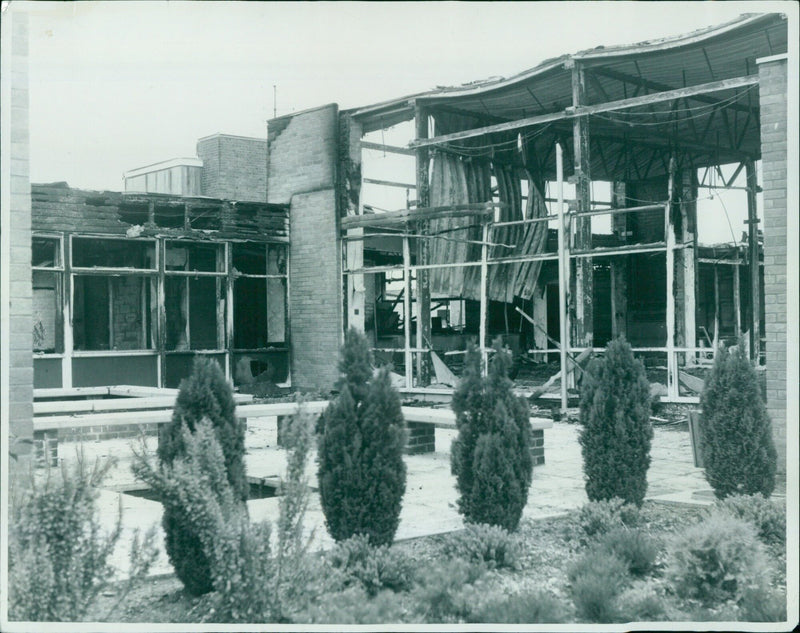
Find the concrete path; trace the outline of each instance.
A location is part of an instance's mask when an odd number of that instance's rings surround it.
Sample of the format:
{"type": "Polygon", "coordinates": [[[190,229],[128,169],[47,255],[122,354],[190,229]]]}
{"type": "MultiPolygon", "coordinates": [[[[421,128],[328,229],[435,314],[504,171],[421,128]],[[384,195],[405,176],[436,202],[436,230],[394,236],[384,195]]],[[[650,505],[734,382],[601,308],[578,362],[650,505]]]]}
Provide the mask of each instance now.
{"type": "MultiPolygon", "coordinates": [[[[407,487],[397,536],[399,540],[460,529],[464,525],[456,507],[457,495],[450,469],[449,447],[456,434],[455,430],[436,429],[436,453],[406,457],[408,472],[407,487]]],[[[552,428],[544,431],[546,464],[536,467],[524,516],[533,519],[556,516],[577,508],[586,502],[577,425],[557,421],[552,428]]],[[[116,518],[121,500],[124,532],[113,558],[114,565],[124,573],[127,569],[130,538],[135,530],[157,525],[160,539],[161,504],[118,492],[139,486],[131,472],[131,442],[126,439],[83,443],[85,457],[114,456],[120,461],[106,482],[99,499],[103,522],[110,526],[116,518]]],[[[694,468],[688,431],[659,426],[655,431],[651,454],[652,463],[648,473],[648,499],[705,505],[713,502],[713,495],[700,469],[694,468]]],[[[277,447],[275,417],[249,420],[246,441],[247,475],[261,477],[280,477],[285,471],[285,451],[277,447]]],[[[330,548],[332,541],[326,531],[318,494],[313,491],[305,521],[306,529],[314,534],[314,547],[330,548]]],[[[275,521],[278,516],[278,497],[248,501],[251,519],[275,521]]],[[[152,570],[152,574],[171,573],[170,567],[161,543],[161,557],[152,570]]],[[[73,460],[78,444],[64,443],[59,448],[60,458],[73,460]]],[[[312,487],[316,488],[315,454],[309,461],[307,474],[312,487]]],[[[147,445],[155,453],[156,439],[150,438],[147,445]]]]}

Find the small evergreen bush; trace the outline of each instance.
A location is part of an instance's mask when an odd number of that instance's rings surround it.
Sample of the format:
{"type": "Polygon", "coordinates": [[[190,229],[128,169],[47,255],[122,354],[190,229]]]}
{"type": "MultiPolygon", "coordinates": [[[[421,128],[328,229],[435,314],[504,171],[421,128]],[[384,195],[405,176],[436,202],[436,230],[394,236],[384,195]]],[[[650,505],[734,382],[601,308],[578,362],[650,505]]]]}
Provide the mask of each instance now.
{"type": "Polygon", "coordinates": [[[622,592],[617,599],[617,608],[620,621],[627,622],[637,621],[642,622],[650,622],[668,619],[666,605],[653,586],[645,584],[632,587],[622,592]]]}
{"type": "Polygon", "coordinates": [[[509,532],[501,527],[484,524],[468,524],[464,531],[452,533],[445,536],[442,546],[442,553],[448,558],[461,558],[468,561],[483,563],[492,568],[503,568],[516,569],[523,554],[522,543],[517,535],[509,532]]]}
{"type": "Polygon", "coordinates": [[[701,444],[706,478],[719,499],[734,494],[749,494],[760,493],[768,497],[774,489],[777,455],[772,436],[771,425],[761,394],[756,372],[745,353],[743,344],[732,350],[719,349],[712,370],[705,383],[700,402],[701,406],[700,426],[702,439],[701,444]]]}
{"type": "Polygon", "coordinates": [[[463,375],[453,395],[451,406],[455,414],[458,434],[451,447],[451,470],[456,478],[456,486],[459,492],[458,508],[466,522],[496,525],[511,531],[516,530],[522,515],[532,478],[531,435],[528,406],[525,400],[514,395],[508,373],[511,363],[510,354],[503,350],[499,338],[495,343],[495,351],[490,364],[489,374],[485,379],[481,375],[481,354],[472,346],[466,356],[463,375]]]}
{"type": "Polygon", "coordinates": [[[224,456],[227,477],[236,497],[247,502],[249,489],[245,473],[244,456],[245,422],[236,418],[233,391],[217,361],[197,355],[194,360],[192,374],[181,382],[171,422],[162,426],[159,433],[158,456],[161,463],[168,465],[185,452],[181,429],[184,423],[191,432],[201,419],[208,419],[214,429],[224,456]]]}
{"type": "MultiPolygon", "coordinates": [[[[226,476],[235,496],[245,510],[249,489],[245,473],[244,456],[245,423],[236,417],[232,388],[226,379],[218,363],[211,359],[198,356],[194,362],[192,374],[181,382],[171,422],[163,426],[159,432],[158,457],[163,467],[169,467],[186,453],[183,426],[192,433],[201,420],[206,419],[212,425],[223,454],[226,476]]],[[[200,595],[212,590],[212,575],[206,553],[199,536],[191,529],[191,522],[183,510],[165,504],[162,524],[165,534],[165,544],[168,556],[177,576],[192,595],[200,595]]]]}
{"type": "Polygon", "coordinates": [[[366,535],[357,535],[339,543],[329,554],[329,561],[332,567],[342,571],[346,577],[345,585],[360,584],[371,598],[383,590],[400,591],[409,589],[413,583],[415,569],[413,562],[395,549],[385,546],[372,547],[366,535]]]}
{"type": "Polygon", "coordinates": [[[581,387],[580,408],[580,421],[582,429],[579,439],[582,449],[587,496],[594,501],[617,497],[641,507],[647,488],[647,473],[650,463],[650,449],[653,433],[650,421],[650,387],[641,361],[635,359],[628,343],[621,337],[609,343],[603,358],[594,360],[585,373],[581,387]]]}
{"type": "Polygon", "coordinates": [[[560,600],[548,592],[537,590],[531,592],[509,595],[492,595],[469,614],[467,622],[474,623],[545,624],[565,622],[565,607],[560,600]]]}
{"type": "Polygon", "coordinates": [[[485,566],[458,559],[452,559],[441,563],[437,561],[425,566],[418,572],[417,583],[410,593],[420,620],[427,623],[444,623],[463,622],[468,618],[478,597],[486,592],[481,582],[486,570],[485,566]]]}
{"type": "Polygon", "coordinates": [[[787,621],[787,597],[785,591],[775,590],[763,584],[753,587],[749,587],[745,589],[739,601],[740,620],[751,622],[776,622],[787,621]]]}
{"type": "MultiPolygon", "coordinates": [[[[136,454],[133,468],[135,475],[160,494],[165,512],[176,518],[197,541],[207,577],[182,579],[187,590],[208,584],[214,591],[214,619],[233,622],[250,621],[272,616],[274,604],[272,562],[270,555],[270,527],[268,523],[251,524],[240,498],[229,483],[224,456],[216,431],[209,420],[203,419],[195,423],[193,433],[184,423],[180,440],[183,453],[168,466],[155,467],[149,462],[144,445],[136,454]]],[[[194,566],[195,574],[200,567],[194,566]]]]}
{"type": "Polygon", "coordinates": [[[765,582],[767,567],[764,549],[751,525],[726,513],[714,512],[703,521],[686,529],[672,540],[668,552],[667,576],[680,596],[699,600],[707,604],[713,604],[731,600],[739,600],[747,589],[761,586],[765,582]]]}
{"type": "Polygon", "coordinates": [[[616,598],[628,580],[628,564],[615,555],[592,548],[588,551],[568,568],[568,575],[572,597],[579,617],[590,622],[605,623],[618,621],[619,615],[616,603],[616,598]]]}
{"type": "Polygon", "coordinates": [[[598,545],[599,549],[614,555],[622,560],[627,564],[629,573],[634,576],[640,577],[649,574],[654,568],[659,549],[657,543],[643,531],[636,529],[632,530],[622,527],[610,531],[601,538],[598,545]]]}
{"type": "Polygon", "coordinates": [[[577,519],[579,526],[587,537],[593,538],[604,534],[623,525],[630,527],[635,526],[639,520],[639,511],[636,505],[630,504],[619,498],[613,498],[587,502],[580,508],[577,519]]]}
{"type": "MultiPolygon", "coordinates": [[[[98,595],[114,576],[114,570],[108,561],[121,536],[121,511],[111,531],[106,533],[102,527],[97,507],[98,487],[114,463],[110,460],[96,463],[90,470],[80,452],[72,470],[63,464],[57,480],[48,470],[46,482],[37,484],[33,478],[24,488],[14,488],[10,506],[8,607],[11,620],[50,621],[75,621],[84,616],[98,595]]],[[[140,541],[138,531],[134,536],[130,553],[131,567],[128,581],[122,590],[129,591],[133,583],[146,576],[158,553],[154,544],[155,532],[151,531],[140,541]]],[[[14,482],[21,486],[24,482],[14,482]]]]}
{"type": "Polygon", "coordinates": [[[338,383],[339,395],[326,409],[320,426],[318,479],[321,503],[329,532],[336,541],[343,541],[357,534],[365,534],[373,545],[391,544],[397,529],[406,482],[406,468],[403,458],[406,434],[398,392],[392,387],[389,372],[383,368],[373,379],[368,344],[363,334],[351,328],[347,333],[339,365],[342,376],[338,383]]]}
{"type": "Polygon", "coordinates": [[[297,614],[291,619],[295,623],[302,623],[328,625],[379,624],[395,624],[408,621],[408,615],[394,592],[384,590],[371,598],[362,586],[354,585],[342,591],[325,593],[319,599],[297,614]]]}
{"type": "Polygon", "coordinates": [[[765,498],[762,494],[757,493],[753,495],[731,495],[716,503],[717,508],[747,522],[755,528],[761,541],[767,545],[774,546],[786,545],[786,507],[784,503],[765,498]]]}

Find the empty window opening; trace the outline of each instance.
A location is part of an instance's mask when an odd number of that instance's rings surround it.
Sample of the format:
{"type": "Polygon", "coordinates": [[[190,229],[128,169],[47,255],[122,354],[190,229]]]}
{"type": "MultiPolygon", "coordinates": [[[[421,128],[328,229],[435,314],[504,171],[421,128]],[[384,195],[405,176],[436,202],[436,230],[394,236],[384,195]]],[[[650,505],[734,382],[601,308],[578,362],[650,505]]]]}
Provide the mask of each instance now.
{"type": "Polygon", "coordinates": [[[75,350],[136,350],[153,348],[153,327],[152,308],[155,304],[155,286],[147,276],[133,276],[75,275],[74,283],[73,328],[75,350]]]}
{"type": "Polygon", "coordinates": [[[189,216],[190,228],[198,230],[221,230],[221,220],[219,207],[206,206],[204,207],[193,207],[189,209],[189,216]]]}
{"type": "Polygon", "coordinates": [[[223,347],[221,329],[224,318],[225,304],[220,280],[210,277],[194,278],[166,276],[165,283],[166,343],[166,350],[173,351],[217,349],[223,347]]]}
{"type": "Polygon", "coordinates": [[[166,243],[165,270],[170,271],[215,272],[224,272],[224,251],[218,244],[170,242],[166,243]]]}

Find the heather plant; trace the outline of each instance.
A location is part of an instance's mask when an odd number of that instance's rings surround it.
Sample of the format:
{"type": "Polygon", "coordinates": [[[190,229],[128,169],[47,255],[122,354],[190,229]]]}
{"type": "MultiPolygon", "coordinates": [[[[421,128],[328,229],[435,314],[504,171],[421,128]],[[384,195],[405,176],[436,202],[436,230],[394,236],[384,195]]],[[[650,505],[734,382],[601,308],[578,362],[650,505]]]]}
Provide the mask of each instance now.
{"type": "Polygon", "coordinates": [[[516,530],[522,515],[532,478],[531,435],[527,401],[514,395],[508,374],[512,358],[502,347],[499,338],[495,343],[495,351],[490,364],[488,376],[481,377],[481,356],[476,348],[470,347],[466,356],[463,375],[453,395],[451,406],[455,414],[458,434],[451,447],[451,470],[456,478],[456,486],[459,492],[458,508],[467,523],[481,523],[499,526],[510,531],[516,530]]]}
{"type": "MultiPolygon", "coordinates": [[[[208,420],[212,427],[223,454],[226,478],[237,500],[245,511],[249,488],[246,478],[244,460],[244,422],[236,418],[233,392],[218,363],[210,359],[196,356],[191,375],[181,383],[171,422],[161,428],[159,434],[158,457],[162,467],[169,467],[186,453],[184,427],[192,433],[202,419],[208,420]]],[[[200,535],[193,530],[187,512],[174,505],[165,504],[162,524],[165,534],[165,545],[168,556],[177,576],[191,594],[200,595],[213,589],[212,576],[206,551],[201,541],[200,535]]]]}
{"type": "Polygon", "coordinates": [[[650,622],[668,619],[667,608],[663,599],[652,585],[646,584],[639,584],[623,591],[616,600],[619,621],[635,621],[650,622]]]}
{"type": "Polygon", "coordinates": [[[566,618],[566,609],[564,604],[551,593],[540,590],[526,592],[509,595],[502,595],[492,594],[473,608],[467,618],[467,622],[474,623],[524,624],[540,624],[563,623],[566,618]]]}
{"type": "Polygon", "coordinates": [[[785,503],[767,498],[758,493],[753,495],[731,495],[716,503],[717,508],[747,522],[755,528],[761,541],[767,545],[774,546],[786,545],[786,508],[785,503]]]}
{"type": "Polygon", "coordinates": [[[591,549],[568,568],[571,594],[579,617],[590,622],[605,623],[619,621],[620,615],[616,599],[628,580],[628,564],[614,554],[594,549],[591,549]]]}
{"type": "Polygon", "coordinates": [[[717,511],[712,513],[703,521],[688,528],[674,537],[668,550],[667,576],[679,596],[699,600],[708,605],[729,601],[738,601],[747,591],[764,585],[767,575],[767,566],[764,548],[751,525],[726,513],[717,511]]]}
{"type": "Polygon", "coordinates": [[[735,348],[718,350],[712,370],[705,383],[700,402],[701,406],[700,426],[701,432],[701,448],[705,465],[705,477],[719,499],[734,494],[751,494],[760,493],[768,497],[774,489],[777,455],[772,436],[771,425],[761,394],[756,371],[747,357],[742,344],[735,348]]]}
{"type": "Polygon", "coordinates": [[[597,547],[601,550],[614,555],[625,562],[631,575],[640,577],[649,574],[654,568],[659,551],[658,543],[642,530],[620,527],[610,531],[600,538],[597,547]]]}
{"type": "Polygon", "coordinates": [[[624,525],[630,527],[635,526],[639,520],[639,510],[637,506],[627,503],[622,499],[615,497],[613,498],[587,502],[580,508],[577,518],[578,524],[585,535],[590,538],[600,536],[614,529],[624,525]]]}
{"type": "Polygon", "coordinates": [[[410,594],[420,619],[427,623],[450,623],[464,621],[469,616],[478,596],[487,592],[482,585],[482,580],[487,568],[483,565],[459,559],[452,559],[440,563],[436,562],[425,566],[418,571],[417,582],[410,594]]]}
{"type": "Polygon", "coordinates": [[[374,597],[382,590],[400,591],[407,590],[412,586],[415,570],[412,561],[395,549],[384,545],[376,547],[370,544],[368,537],[364,535],[357,535],[337,544],[328,556],[329,564],[344,575],[344,586],[361,585],[369,596],[374,597]]]}
{"type": "Polygon", "coordinates": [[[483,563],[492,568],[505,568],[514,569],[518,567],[523,554],[522,544],[518,536],[498,526],[483,524],[468,524],[465,530],[449,534],[444,537],[442,545],[442,555],[451,558],[461,558],[468,561],[483,563]]]}
{"type": "MultiPolygon", "coordinates": [[[[97,461],[91,470],[86,464],[80,452],[72,469],[63,463],[58,477],[48,469],[45,482],[37,482],[32,475],[29,482],[17,481],[13,491],[9,524],[9,618],[13,620],[48,621],[76,621],[85,614],[98,595],[114,577],[115,572],[108,559],[118,543],[121,533],[121,506],[116,522],[110,532],[105,532],[102,527],[97,506],[98,489],[113,464],[113,460],[97,461]]],[[[155,533],[150,530],[142,541],[136,532],[130,552],[131,566],[127,581],[122,589],[127,590],[146,575],[157,554],[154,543],[155,533]]]]}
{"type": "Polygon", "coordinates": [[[392,386],[388,370],[382,369],[373,378],[368,344],[363,334],[351,328],[347,333],[339,366],[342,376],[337,384],[339,395],[324,412],[319,426],[318,477],[321,503],[329,532],[336,541],[342,541],[358,534],[366,535],[373,545],[391,544],[397,529],[406,482],[406,468],[403,457],[406,436],[399,395],[392,386]]]}
{"type": "Polygon", "coordinates": [[[635,359],[628,343],[621,337],[609,343],[603,358],[595,359],[585,373],[581,387],[580,410],[581,433],[579,438],[582,449],[587,496],[593,501],[618,497],[638,506],[642,505],[647,488],[647,473],[650,463],[650,449],[653,433],[650,421],[650,388],[641,361],[635,359]]]}

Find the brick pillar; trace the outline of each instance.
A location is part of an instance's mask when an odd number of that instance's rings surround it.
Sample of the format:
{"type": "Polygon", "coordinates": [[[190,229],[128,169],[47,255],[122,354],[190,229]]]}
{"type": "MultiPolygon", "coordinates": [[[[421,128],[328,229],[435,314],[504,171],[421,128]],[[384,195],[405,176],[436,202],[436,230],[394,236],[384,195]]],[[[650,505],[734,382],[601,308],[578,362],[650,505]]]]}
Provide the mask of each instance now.
{"type": "Polygon", "coordinates": [[[289,309],[292,383],[295,387],[330,390],[338,377],[337,360],[343,336],[342,306],[341,254],[338,232],[336,173],[339,133],[337,105],[331,104],[308,111],[271,120],[268,127],[268,167],[267,194],[269,203],[290,203],[289,309]]]}
{"type": "Polygon", "coordinates": [[[786,474],[787,388],[787,54],[758,59],[763,196],[764,206],[764,276],[767,408],[772,421],[773,434],[778,454],[778,472],[786,474]]]}
{"type": "MultiPolygon", "coordinates": [[[[9,324],[8,336],[2,347],[3,374],[7,371],[8,383],[3,385],[2,402],[2,415],[9,420],[9,433],[16,439],[32,440],[33,434],[32,422],[33,378],[32,337],[31,234],[31,192],[29,174],[29,134],[28,119],[29,103],[28,80],[28,18],[23,8],[11,5],[5,12],[2,22],[2,39],[11,43],[2,60],[2,104],[3,128],[2,133],[3,155],[8,158],[8,167],[3,167],[2,206],[10,210],[8,223],[2,227],[2,250],[9,253],[8,285],[2,288],[2,320],[9,324]]],[[[16,453],[30,454],[30,444],[14,444],[11,449],[16,453]]],[[[11,467],[21,462],[11,460],[11,467]]]]}
{"type": "Polygon", "coordinates": [[[407,433],[406,454],[412,455],[435,452],[435,425],[431,423],[406,421],[407,433]]]}

